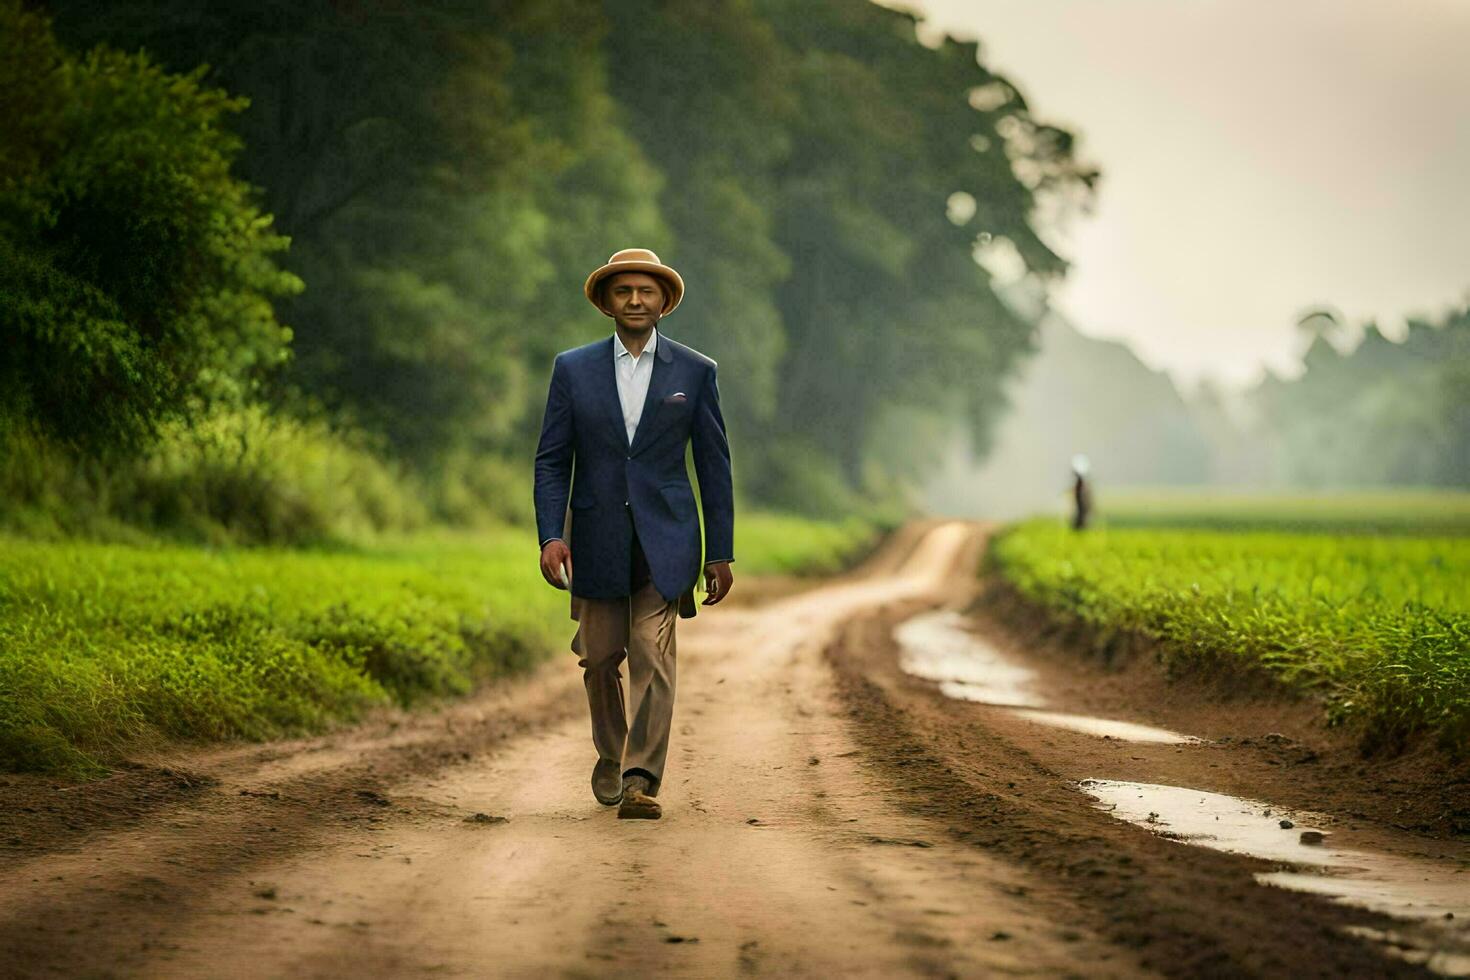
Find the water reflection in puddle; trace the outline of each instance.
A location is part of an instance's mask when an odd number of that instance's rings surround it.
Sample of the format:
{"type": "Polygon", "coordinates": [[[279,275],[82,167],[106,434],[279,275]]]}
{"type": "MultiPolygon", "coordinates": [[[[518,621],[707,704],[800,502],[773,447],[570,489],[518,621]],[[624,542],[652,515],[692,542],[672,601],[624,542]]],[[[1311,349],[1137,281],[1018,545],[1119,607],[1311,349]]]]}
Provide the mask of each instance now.
{"type": "Polygon", "coordinates": [[[1157,727],[1090,716],[1029,709],[1017,709],[1017,714],[1039,723],[1094,735],[1141,743],[1180,744],[1201,744],[1204,740],[1157,727]]]}
{"type": "Polygon", "coordinates": [[[965,618],[955,611],[945,610],[916,616],[899,625],[893,633],[900,649],[900,668],[909,674],[937,682],[941,693],[950,698],[1015,709],[1017,715],[1042,724],[1097,736],[1136,742],[1172,744],[1200,743],[1201,739],[1155,727],[1089,716],[1042,710],[1047,700],[1036,690],[1037,678],[1033,671],[1010,660],[982,638],[965,629],[965,618]]]}
{"type": "Polygon", "coordinates": [[[1317,894],[1400,918],[1420,922],[1419,929],[1373,937],[1389,944],[1394,954],[1449,976],[1470,975],[1470,853],[1459,866],[1375,852],[1347,849],[1328,843],[1312,845],[1299,841],[1314,815],[1284,812],[1278,807],[1226,795],[1166,785],[1091,779],[1082,781],[1080,787],[1118,818],[1149,827],[1170,838],[1196,845],[1297,865],[1300,869],[1258,873],[1255,878],[1262,883],[1317,894]],[[1293,823],[1288,829],[1279,824],[1284,818],[1293,823]]]}
{"type": "Polygon", "coordinates": [[[992,705],[1039,707],[1046,703],[1032,688],[1035,681],[1035,672],[1008,660],[990,645],[964,629],[964,619],[959,613],[949,610],[924,614],[908,619],[895,629],[894,636],[900,647],[900,666],[906,673],[939,682],[946,696],[992,705]]]}

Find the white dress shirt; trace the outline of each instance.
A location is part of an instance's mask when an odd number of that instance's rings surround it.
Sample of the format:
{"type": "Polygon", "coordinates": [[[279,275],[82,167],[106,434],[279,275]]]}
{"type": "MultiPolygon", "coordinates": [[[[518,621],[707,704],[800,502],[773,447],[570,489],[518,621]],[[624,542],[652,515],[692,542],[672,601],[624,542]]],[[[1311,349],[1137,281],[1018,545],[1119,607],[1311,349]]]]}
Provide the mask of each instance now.
{"type": "Polygon", "coordinates": [[[658,334],[655,327],[639,356],[635,357],[627,350],[618,334],[614,332],[614,352],[616,380],[628,440],[631,445],[641,417],[651,378],[658,334]]]}

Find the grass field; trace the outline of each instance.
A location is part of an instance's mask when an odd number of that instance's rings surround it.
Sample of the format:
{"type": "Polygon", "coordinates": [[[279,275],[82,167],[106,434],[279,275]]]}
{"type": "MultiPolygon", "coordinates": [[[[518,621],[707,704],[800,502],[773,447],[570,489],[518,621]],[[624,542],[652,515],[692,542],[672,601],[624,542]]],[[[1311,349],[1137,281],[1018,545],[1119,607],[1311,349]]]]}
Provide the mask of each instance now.
{"type": "MultiPolygon", "coordinates": [[[[1031,520],[1006,530],[990,550],[993,567],[1025,596],[1048,609],[1100,631],[1135,632],[1158,641],[1171,667],[1261,668],[1293,687],[1322,694],[1332,721],[1360,725],[1369,744],[1396,744],[1418,733],[1433,733],[1450,748],[1463,749],[1470,738],[1470,537],[1409,535],[1412,504],[1402,507],[1395,537],[1366,535],[1359,520],[1346,522],[1353,533],[1330,533],[1339,529],[1323,512],[1311,516],[1318,534],[1255,530],[1236,508],[1228,531],[1197,529],[1222,526],[1211,516],[1189,512],[1178,519],[1184,528],[1168,528],[1162,513],[1148,518],[1159,527],[1129,527],[1120,520],[1078,535],[1052,519],[1031,520]]],[[[1262,510],[1255,526],[1278,526],[1286,516],[1262,510]]],[[[1425,525],[1443,530],[1442,512],[1436,512],[1425,525]]]]}
{"type": "MultiPolygon", "coordinates": [[[[381,704],[411,705],[429,698],[466,693],[478,684],[525,667],[566,646],[571,630],[566,593],[550,589],[539,577],[536,542],[530,532],[510,528],[476,533],[427,532],[330,549],[209,549],[180,545],[40,541],[0,536],[0,769],[82,773],[99,771],[126,752],[162,739],[260,739],[325,729],[381,704]]],[[[744,515],[737,523],[736,576],[809,568],[828,571],[869,547],[879,530],[861,521],[821,524],[778,515],[744,515]]]]}
{"type": "Polygon", "coordinates": [[[1470,536],[1470,493],[1441,490],[1350,491],[1299,493],[1248,491],[1125,488],[1103,493],[1097,507],[1100,524],[1110,527],[1159,527],[1210,530],[1271,530],[1349,534],[1470,536]]]}

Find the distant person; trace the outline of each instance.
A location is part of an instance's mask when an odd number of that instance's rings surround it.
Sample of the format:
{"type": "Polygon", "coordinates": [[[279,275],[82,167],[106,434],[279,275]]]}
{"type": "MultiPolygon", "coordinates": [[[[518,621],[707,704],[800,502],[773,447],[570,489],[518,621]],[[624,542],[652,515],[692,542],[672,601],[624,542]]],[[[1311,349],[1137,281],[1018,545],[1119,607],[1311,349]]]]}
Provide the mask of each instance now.
{"type": "Polygon", "coordinates": [[[1074,506],[1071,526],[1075,530],[1085,529],[1090,521],[1092,510],[1092,491],[1087,476],[1091,465],[1085,454],[1076,454],[1072,460],[1073,481],[1072,494],[1074,506]]]}
{"type": "Polygon", "coordinates": [[[675,691],[675,625],[697,613],[692,591],[700,574],[701,536],[696,504],[685,465],[686,447],[691,444],[704,509],[706,606],[727,597],[733,584],[733,499],[730,455],[719,401],[714,360],[662,334],[656,327],[682,300],[685,285],[679,274],[646,248],[620,250],[587,278],[583,290],[589,300],[616,323],[613,335],[556,355],[535,463],[534,503],[541,547],[540,572],[551,585],[571,591],[571,619],[580,622],[570,646],[581,659],[597,754],[591,782],[595,798],[604,805],[619,805],[618,817],[658,819],[662,812],[657,800],[668,750],[675,691]],[[626,659],[630,670],[626,710],[620,665],[626,659]],[[569,516],[569,541],[561,538],[569,516]]]}

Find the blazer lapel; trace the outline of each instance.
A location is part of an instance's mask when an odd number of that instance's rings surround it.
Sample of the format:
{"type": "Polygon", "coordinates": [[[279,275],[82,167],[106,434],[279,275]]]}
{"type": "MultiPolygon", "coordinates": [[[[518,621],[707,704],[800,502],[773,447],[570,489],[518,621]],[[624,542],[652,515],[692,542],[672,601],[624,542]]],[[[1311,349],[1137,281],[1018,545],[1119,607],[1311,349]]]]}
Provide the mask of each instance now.
{"type": "Polygon", "coordinates": [[[672,366],[673,356],[671,345],[667,343],[665,338],[660,337],[656,350],[650,381],[643,408],[629,453],[634,455],[651,437],[663,399],[669,393],[674,373],[672,366]]]}
{"type": "Polygon", "coordinates": [[[600,397],[605,407],[604,413],[613,427],[615,442],[623,447],[626,455],[631,453],[617,384],[614,337],[610,335],[602,347],[601,358],[602,364],[597,373],[601,390],[600,397]]]}

